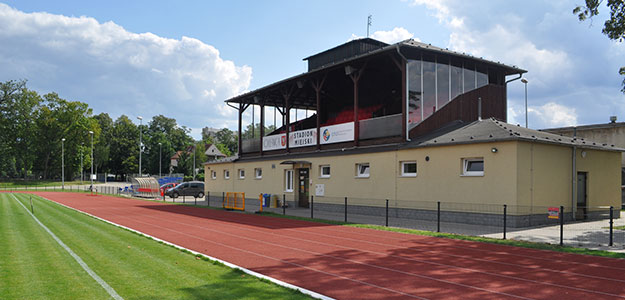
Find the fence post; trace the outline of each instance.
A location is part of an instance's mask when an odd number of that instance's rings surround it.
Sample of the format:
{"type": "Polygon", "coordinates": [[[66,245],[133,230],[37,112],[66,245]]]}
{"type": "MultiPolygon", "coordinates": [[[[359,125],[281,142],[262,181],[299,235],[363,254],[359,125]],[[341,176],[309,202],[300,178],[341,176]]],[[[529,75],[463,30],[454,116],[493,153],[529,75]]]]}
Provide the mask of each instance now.
{"type": "Polygon", "coordinates": [[[283,201],[282,205],[283,211],[283,215],[287,214],[286,213],[286,198],[284,193],[283,196],[283,201]]]}
{"type": "Polygon", "coordinates": [[[186,202],[185,196],[183,193],[183,204],[187,203],[186,202]]]}
{"type": "Polygon", "coordinates": [[[194,195],[194,205],[197,206],[197,195],[194,195]]]}
{"type": "Polygon", "coordinates": [[[315,196],[311,195],[310,212],[310,218],[313,219],[314,219],[314,197],[315,196]]]}
{"type": "Polygon", "coordinates": [[[388,227],[389,211],[389,199],[386,199],[385,212],[385,226],[388,227]]]}
{"type": "Polygon", "coordinates": [[[560,246],[563,246],[563,234],[564,216],[564,206],[560,206],[560,241],[560,246]]]}
{"type": "Polygon", "coordinates": [[[162,198],[162,199],[165,203],[165,193],[163,193],[162,198]]]}
{"type": "Polygon", "coordinates": [[[207,201],[207,207],[210,207],[210,191],[207,191],[206,199],[207,201]]]}
{"type": "Polygon", "coordinates": [[[344,222],[347,222],[347,197],[345,197],[344,204],[345,202],[344,207],[344,222]]]}
{"type": "Polygon", "coordinates": [[[439,200],[437,203],[437,232],[440,232],[440,213],[441,203],[439,200]]]}
{"type": "Polygon", "coordinates": [[[504,204],[503,211],[503,237],[504,241],[506,239],[507,219],[507,206],[508,205],[504,204]]]}
{"type": "Polygon", "coordinates": [[[225,208],[225,192],[222,192],[222,208],[225,208]]]}
{"type": "Polygon", "coordinates": [[[613,246],[613,206],[610,206],[610,218],[609,225],[610,223],[609,230],[609,246],[613,246]]]}

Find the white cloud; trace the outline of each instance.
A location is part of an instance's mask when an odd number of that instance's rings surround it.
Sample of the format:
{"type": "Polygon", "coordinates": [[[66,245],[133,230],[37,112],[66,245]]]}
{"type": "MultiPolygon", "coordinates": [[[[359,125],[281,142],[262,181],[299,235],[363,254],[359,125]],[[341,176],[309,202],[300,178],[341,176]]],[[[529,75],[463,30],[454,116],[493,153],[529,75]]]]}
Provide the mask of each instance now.
{"type": "Polygon", "coordinates": [[[226,113],[227,108],[222,101],[249,89],[252,70],[247,66],[237,66],[234,62],[222,59],[217,49],[199,40],[184,36],[180,39],[163,38],[151,33],[133,33],[112,22],[101,23],[90,17],[70,17],[45,13],[25,13],[0,3],[0,57],[1,81],[24,78],[29,79],[29,86],[42,92],[54,91],[64,98],[86,102],[97,112],[107,112],[114,117],[124,114],[149,116],[161,114],[176,118],[180,124],[193,128],[224,125],[234,113],[226,113]]]}
{"type": "Polygon", "coordinates": [[[569,107],[552,102],[550,102],[540,106],[532,106],[528,107],[528,118],[532,119],[532,122],[536,122],[539,124],[543,124],[545,125],[540,127],[555,127],[572,126],[577,124],[577,113],[575,108],[569,107]]]}
{"type": "MultiPolygon", "coordinates": [[[[406,29],[402,27],[396,27],[389,31],[376,31],[371,34],[370,37],[371,38],[390,44],[396,43],[405,40],[413,38],[414,34],[410,32],[406,29]]],[[[350,40],[358,39],[363,37],[353,34],[352,33],[350,40]]],[[[420,41],[418,38],[414,38],[415,40],[420,41]]]]}

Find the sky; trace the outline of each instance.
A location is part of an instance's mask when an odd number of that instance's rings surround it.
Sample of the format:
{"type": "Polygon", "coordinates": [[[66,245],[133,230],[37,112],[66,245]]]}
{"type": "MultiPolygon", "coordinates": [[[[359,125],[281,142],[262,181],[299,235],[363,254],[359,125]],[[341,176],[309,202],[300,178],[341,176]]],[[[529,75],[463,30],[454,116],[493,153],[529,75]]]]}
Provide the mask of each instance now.
{"type": "MultiPolygon", "coordinates": [[[[162,114],[191,129],[193,138],[199,138],[203,127],[237,129],[237,111],[225,105],[224,100],[306,71],[307,65],[303,58],[357,38],[367,36],[367,15],[372,15],[371,37],[391,44],[410,38],[434,45],[526,69],[529,127],[536,129],[566,126],[605,123],[614,115],[625,122],[625,96],[620,91],[622,78],[617,72],[625,63],[625,45],[608,39],[601,31],[603,23],[609,15],[607,7],[601,7],[601,14],[590,21],[580,22],[572,12],[577,3],[573,1],[400,0],[312,1],[292,0],[234,1],[62,1],[0,1],[0,81],[27,79],[29,88],[41,93],[56,92],[61,98],[88,103],[96,114],[105,112],[115,119],[124,113],[138,124],[137,116],[143,116],[145,121],[162,114]]],[[[508,123],[525,123],[524,85],[518,80],[508,84],[508,123]]]]}

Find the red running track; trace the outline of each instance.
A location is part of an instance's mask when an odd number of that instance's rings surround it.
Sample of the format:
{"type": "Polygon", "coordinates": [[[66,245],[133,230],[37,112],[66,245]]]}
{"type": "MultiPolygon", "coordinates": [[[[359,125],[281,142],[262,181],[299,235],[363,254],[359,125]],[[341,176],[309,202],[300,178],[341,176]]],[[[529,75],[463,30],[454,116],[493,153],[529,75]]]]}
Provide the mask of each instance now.
{"type": "Polygon", "coordinates": [[[93,197],[76,193],[42,192],[37,194],[43,197],[147,234],[295,285],[338,299],[612,299],[625,298],[625,260],[562,253],[475,242],[413,235],[333,225],[146,201],[102,196],[93,197]]]}

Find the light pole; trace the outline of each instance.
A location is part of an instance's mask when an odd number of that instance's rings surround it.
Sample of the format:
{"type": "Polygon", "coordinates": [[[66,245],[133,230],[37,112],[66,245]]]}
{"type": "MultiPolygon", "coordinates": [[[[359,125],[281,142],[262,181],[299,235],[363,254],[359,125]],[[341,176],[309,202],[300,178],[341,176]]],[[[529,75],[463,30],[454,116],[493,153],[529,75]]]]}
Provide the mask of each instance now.
{"type": "Polygon", "coordinates": [[[138,118],[140,120],[140,124],[139,128],[140,132],[140,136],[139,153],[139,177],[142,177],[142,161],[141,157],[142,153],[142,133],[141,129],[142,123],[142,116],[137,116],[137,120],[138,118]]]}
{"type": "Polygon", "coordinates": [[[521,81],[521,82],[525,84],[525,124],[527,129],[528,127],[528,116],[527,99],[527,85],[528,81],[526,78],[522,78],[521,81]]]}
{"type": "Polygon", "coordinates": [[[195,181],[196,177],[196,166],[195,162],[196,162],[195,156],[196,150],[196,145],[194,141],[194,145],[193,148],[194,146],[193,159],[193,181],[195,181]]]}
{"type": "Polygon", "coordinates": [[[83,183],[84,172],[83,165],[83,151],[84,143],[85,142],[81,143],[80,154],[80,161],[81,179],[81,186],[83,183]]]}
{"type": "Polygon", "coordinates": [[[162,175],[161,173],[162,167],[162,144],[161,142],[157,143],[159,144],[159,179],[162,175]]]}
{"type": "Polygon", "coordinates": [[[64,141],[67,139],[63,138],[61,139],[62,143],[62,188],[64,191],[64,141]]]}
{"type": "Polygon", "coordinates": [[[94,178],[93,169],[93,163],[94,159],[93,152],[93,136],[94,132],[93,131],[89,131],[89,132],[91,135],[91,172],[90,176],[91,184],[91,190],[93,190],[93,176],[94,178]]]}

